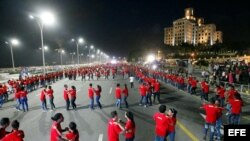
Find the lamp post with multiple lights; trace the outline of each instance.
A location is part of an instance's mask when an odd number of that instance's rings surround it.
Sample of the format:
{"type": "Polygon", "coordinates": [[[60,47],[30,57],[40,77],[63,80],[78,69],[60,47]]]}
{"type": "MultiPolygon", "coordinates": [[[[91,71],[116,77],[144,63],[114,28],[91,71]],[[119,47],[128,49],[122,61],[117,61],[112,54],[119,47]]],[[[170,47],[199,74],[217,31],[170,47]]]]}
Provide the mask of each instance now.
{"type": "Polygon", "coordinates": [[[37,16],[32,15],[28,16],[33,20],[37,21],[38,25],[40,29],[41,39],[42,57],[43,63],[43,74],[47,73],[46,72],[45,67],[45,62],[44,49],[45,51],[43,40],[43,31],[44,25],[51,25],[55,23],[55,19],[53,14],[49,12],[43,12],[42,14],[37,16]]]}
{"type": "Polygon", "coordinates": [[[9,45],[11,52],[12,64],[13,70],[15,67],[14,59],[13,52],[13,46],[15,46],[19,44],[19,41],[16,39],[11,39],[10,42],[6,41],[5,43],[9,45]]]}
{"type": "Polygon", "coordinates": [[[84,39],[82,38],[77,39],[79,40],[72,39],[71,41],[76,43],[77,51],[77,64],[79,68],[79,63],[80,61],[79,56],[80,58],[79,53],[79,44],[83,44],[84,43],[84,39]]]}

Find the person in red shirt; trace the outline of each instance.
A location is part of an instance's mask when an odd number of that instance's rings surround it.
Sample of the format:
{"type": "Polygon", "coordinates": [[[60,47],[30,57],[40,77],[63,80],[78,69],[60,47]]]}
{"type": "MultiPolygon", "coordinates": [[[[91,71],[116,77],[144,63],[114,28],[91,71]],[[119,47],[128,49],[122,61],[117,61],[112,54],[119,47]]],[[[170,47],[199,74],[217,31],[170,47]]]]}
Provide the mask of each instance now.
{"type": "Polygon", "coordinates": [[[120,86],[119,82],[116,87],[115,94],[117,100],[116,103],[116,107],[121,108],[121,95],[122,91],[120,87],[120,86]]]}
{"type": "Polygon", "coordinates": [[[209,85],[207,81],[205,81],[204,86],[204,99],[208,101],[209,87],[209,85]]]}
{"type": "Polygon", "coordinates": [[[71,86],[71,90],[69,90],[70,97],[70,101],[73,109],[76,110],[76,108],[77,108],[75,103],[76,97],[76,90],[75,86],[71,86]]]}
{"type": "Polygon", "coordinates": [[[139,90],[141,97],[139,106],[140,105],[141,107],[144,102],[144,107],[148,107],[147,106],[146,93],[147,91],[145,83],[144,82],[141,86],[140,84],[139,90]]]}
{"type": "Polygon", "coordinates": [[[157,79],[156,82],[154,84],[154,94],[153,92],[154,97],[153,101],[155,104],[155,99],[157,98],[159,104],[160,102],[160,84],[157,79]]]}
{"type": "Polygon", "coordinates": [[[204,140],[206,140],[207,132],[208,132],[208,128],[210,128],[210,139],[208,140],[213,141],[215,131],[215,127],[216,121],[218,117],[219,111],[217,107],[215,105],[215,101],[212,97],[212,99],[210,99],[210,104],[205,104],[204,102],[203,107],[200,107],[205,110],[206,114],[205,124],[204,131],[205,131],[204,134],[204,140]]]}
{"type": "Polygon", "coordinates": [[[88,91],[88,95],[90,99],[90,103],[89,108],[90,106],[91,110],[94,110],[94,92],[95,92],[93,88],[92,87],[92,83],[90,83],[89,86],[88,91]]]}
{"type": "Polygon", "coordinates": [[[7,102],[8,100],[9,95],[8,94],[8,88],[5,82],[3,85],[3,94],[4,102],[7,102]]]}
{"type": "Polygon", "coordinates": [[[53,121],[50,131],[50,141],[57,141],[62,139],[62,133],[66,131],[68,131],[68,130],[67,126],[65,129],[62,129],[61,124],[64,120],[64,118],[62,114],[60,113],[55,114],[51,119],[53,120],[53,121]]]}
{"type": "Polygon", "coordinates": [[[47,87],[47,86],[46,84],[43,90],[42,90],[40,94],[40,99],[42,104],[42,108],[45,112],[48,108],[47,107],[46,96],[47,90],[46,91],[47,87]]]}
{"type": "Polygon", "coordinates": [[[69,110],[69,107],[70,103],[68,93],[69,95],[68,87],[65,83],[64,88],[64,89],[63,93],[64,99],[66,103],[66,110],[69,110]]]}
{"type": "Polygon", "coordinates": [[[173,108],[169,109],[169,110],[167,114],[167,118],[169,119],[169,125],[168,123],[169,129],[168,127],[168,132],[167,136],[169,136],[170,140],[171,141],[175,141],[175,126],[177,121],[176,117],[177,115],[177,111],[173,108]]]}
{"type": "Polygon", "coordinates": [[[201,88],[201,97],[200,95],[201,100],[205,99],[205,91],[204,93],[205,82],[206,80],[204,78],[200,84],[201,88]]]}
{"type": "Polygon", "coordinates": [[[7,134],[1,141],[23,141],[23,139],[25,136],[24,132],[21,130],[19,130],[19,122],[17,120],[13,120],[15,121],[12,121],[11,126],[12,126],[12,130],[11,133],[7,134]]]}
{"type": "Polygon", "coordinates": [[[116,111],[112,111],[111,114],[111,118],[108,122],[108,128],[107,126],[108,134],[108,141],[119,141],[119,135],[122,131],[122,129],[118,122],[118,115],[116,111]]]}
{"type": "Polygon", "coordinates": [[[220,102],[221,104],[220,99],[218,99],[215,101],[215,105],[218,110],[218,116],[216,121],[215,130],[215,135],[218,141],[219,140],[220,141],[221,139],[221,132],[220,129],[221,131],[222,119],[222,113],[224,109],[223,107],[220,107],[220,102]]]}
{"type": "Polygon", "coordinates": [[[148,82],[146,86],[147,92],[147,97],[146,95],[147,99],[147,103],[150,105],[148,106],[152,106],[152,99],[151,99],[153,91],[153,87],[151,83],[152,82],[148,82]]]}
{"type": "Polygon", "coordinates": [[[24,90],[24,87],[21,87],[21,90],[19,92],[20,95],[22,108],[23,112],[24,112],[29,110],[28,106],[28,102],[27,93],[28,95],[27,91],[24,90]]]}
{"type": "Polygon", "coordinates": [[[133,114],[133,113],[129,111],[125,113],[125,117],[127,120],[125,126],[125,141],[134,141],[135,135],[135,129],[136,127],[133,114]]]}
{"type": "Polygon", "coordinates": [[[10,122],[9,118],[2,118],[0,122],[0,140],[5,137],[5,134],[6,136],[9,132],[6,131],[6,128],[9,126],[10,122]]]}
{"type": "Polygon", "coordinates": [[[191,92],[192,84],[191,86],[193,78],[191,74],[188,78],[187,91],[188,93],[192,93],[191,92]]]}
{"type": "Polygon", "coordinates": [[[118,125],[119,125],[122,130],[123,130],[125,137],[125,141],[134,141],[135,135],[135,127],[136,127],[134,119],[133,113],[129,111],[125,112],[125,117],[127,121],[125,122],[124,122],[120,120],[118,125]]]}
{"type": "Polygon", "coordinates": [[[79,133],[77,129],[77,126],[75,122],[70,122],[69,125],[69,129],[68,133],[66,133],[64,138],[67,140],[72,141],[79,141],[79,133]]]}
{"type": "Polygon", "coordinates": [[[219,96],[220,103],[220,107],[224,107],[225,95],[225,91],[224,84],[220,84],[220,88],[218,92],[219,96]]]}
{"type": "Polygon", "coordinates": [[[156,136],[155,137],[155,141],[166,141],[166,137],[169,129],[168,130],[169,126],[169,121],[165,114],[166,108],[166,106],[164,105],[160,105],[159,110],[159,112],[155,113],[153,117],[154,120],[156,124],[155,127],[155,132],[156,136]]]}
{"type": "Polygon", "coordinates": [[[197,82],[196,78],[194,76],[191,82],[191,94],[196,94],[197,82]]]}
{"type": "Polygon", "coordinates": [[[122,92],[124,95],[123,100],[126,106],[126,108],[128,108],[128,104],[127,100],[128,96],[128,91],[127,84],[124,85],[124,90],[123,88],[122,92]]]}
{"type": "Polygon", "coordinates": [[[102,89],[100,85],[97,85],[97,89],[94,89],[96,96],[96,102],[99,108],[102,109],[102,106],[100,102],[101,95],[102,89]]]}
{"type": "Polygon", "coordinates": [[[54,98],[53,94],[54,92],[51,86],[49,86],[47,92],[47,94],[49,98],[51,107],[51,111],[55,109],[56,108],[54,102],[54,98]]]}
{"type": "Polygon", "coordinates": [[[242,109],[243,103],[241,97],[242,96],[238,93],[234,94],[234,99],[230,100],[229,102],[231,105],[231,118],[229,124],[238,125],[240,122],[240,116],[242,109]]]}
{"type": "Polygon", "coordinates": [[[227,91],[226,96],[226,102],[227,102],[226,106],[227,114],[226,112],[227,119],[227,123],[230,124],[231,124],[231,116],[232,118],[231,109],[231,104],[232,103],[228,102],[234,100],[234,95],[238,93],[235,89],[236,88],[232,85],[230,85],[230,89],[231,90],[227,91]]]}

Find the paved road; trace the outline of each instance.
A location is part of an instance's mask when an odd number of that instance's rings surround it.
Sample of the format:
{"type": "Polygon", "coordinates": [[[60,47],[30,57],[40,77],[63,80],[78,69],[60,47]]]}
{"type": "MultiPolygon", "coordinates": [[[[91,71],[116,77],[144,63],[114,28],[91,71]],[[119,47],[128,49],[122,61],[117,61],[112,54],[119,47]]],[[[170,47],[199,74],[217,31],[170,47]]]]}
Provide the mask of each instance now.
{"type": "MultiPolygon", "coordinates": [[[[0,117],[10,117],[11,120],[18,119],[21,123],[21,129],[25,131],[25,141],[48,141],[49,137],[51,122],[51,116],[58,112],[63,113],[65,120],[61,127],[67,126],[70,121],[74,121],[77,123],[80,134],[80,141],[107,141],[107,132],[106,130],[110,112],[117,109],[121,119],[125,120],[124,115],[126,108],[119,110],[114,106],[115,101],[114,94],[114,90],[116,83],[120,83],[121,85],[128,83],[128,79],[117,78],[113,80],[90,81],[82,82],[79,77],[77,81],[71,81],[66,79],[58,81],[58,82],[52,85],[55,92],[55,104],[58,110],[54,111],[42,112],[40,105],[39,95],[40,89],[29,94],[28,98],[29,98],[30,111],[25,113],[15,110],[13,107],[15,103],[11,102],[6,103],[0,111],[0,117]],[[90,82],[92,82],[95,88],[98,83],[103,89],[101,100],[102,105],[103,103],[103,109],[101,110],[97,108],[92,112],[88,107],[89,100],[87,94],[87,87],[90,82]],[[63,84],[75,85],[77,89],[77,99],[76,101],[78,108],[77,112],[72,110],[68,111],[65,110],[65,104],[63,98],[63,84]],[[111,94],[109,93],[112,86],[113,90],[111,94]]],[[[197,141],[202,140],[202,129],[204,121],[201,116],[202,110],[199,109],[201,103],[198,97],[189,95],[183,92],[166,85],[163,85],[161,95],[163,101],[169,109],[172,107],[178,109],[178,123],[176,127],[176,141],[197,141]]],[[[130,94],[128,100],[130,107],[128,109],[134,113],[137,126],[136,133],[136,137],[135,141],[153,141],[154,133],[154,122],[152,119],[153,114],[157,111],[159,105],[156,105],[146,108],[138,106],[139,96],[137,89],[129,89],[130,94]]],[[[242,119],[242,123],[249,123],[249,117],[247,117],[242,119]]],[[[138,88],[138,82],[134,85],[138,88]]],[[[123,135],[120,140],[124,140],[123,135]]]]}

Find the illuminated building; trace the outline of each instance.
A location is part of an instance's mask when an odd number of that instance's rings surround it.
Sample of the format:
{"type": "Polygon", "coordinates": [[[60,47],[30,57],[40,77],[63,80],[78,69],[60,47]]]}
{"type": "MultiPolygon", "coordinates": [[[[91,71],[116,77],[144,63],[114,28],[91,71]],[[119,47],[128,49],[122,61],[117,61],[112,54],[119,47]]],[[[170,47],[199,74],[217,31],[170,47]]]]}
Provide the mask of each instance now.
{"type": "Polygon", "coordinates": [[[178,19],[173,22],[173,26],[171,27],[164,28],[164,42],[166,45],[175,46],[180,45],[184,43],[191,44],[195,46],[200,44],[205,45],[212,45],[216,43],[222,43],[223,41],[223,35],[221,31],[216,31],[216,25],[214,24],[204,24],[204,19],[202,18],[198,18],[194,17],[194,12],[193,8],[187,8],[183,11],[185,11],[185,17],[178,19]]]}

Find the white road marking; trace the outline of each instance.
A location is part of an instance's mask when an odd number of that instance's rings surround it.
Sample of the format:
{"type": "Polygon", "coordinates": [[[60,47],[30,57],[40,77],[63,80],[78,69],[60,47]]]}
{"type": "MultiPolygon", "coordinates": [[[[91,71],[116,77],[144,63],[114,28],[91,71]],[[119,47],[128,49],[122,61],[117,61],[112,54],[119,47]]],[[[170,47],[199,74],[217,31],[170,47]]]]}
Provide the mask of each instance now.
{"type": "Polygon", "coordinates": [[[99,134],[99,136],[98,141],[103,141],[103,134],[99,134]]]}
{"type": "Polygon", "coordinates": [[[109,92],[110,96],[112,92],[112,87],[111,87],[109,92]]]}

